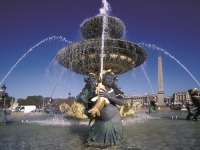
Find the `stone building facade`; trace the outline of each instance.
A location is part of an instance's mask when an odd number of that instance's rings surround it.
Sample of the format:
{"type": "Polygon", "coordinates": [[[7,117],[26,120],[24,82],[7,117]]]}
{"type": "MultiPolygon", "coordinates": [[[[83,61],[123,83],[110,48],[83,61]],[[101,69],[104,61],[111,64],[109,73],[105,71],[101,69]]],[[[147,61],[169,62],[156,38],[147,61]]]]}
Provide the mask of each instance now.
{"type": "MultiPolygon", "coordinates": [[[[164,100],[165,105],[169,104],[174,102],[174,104],[177,104],[181,103],[186,104],[191,103],[191,98],[188,92],[187,91],[185,92],[176,92],[171,96],[165,97],[164,100]]],[[[151,100],[156,96],[156,97],[159,95],[155,94],[146,94],[142,95],[129,95],[125,97],[125,101],[127,101],[131,103],[132,102],[140,102],[143,106],[147,106],[149,105],[151,100]]],[[[200,91],[198,91],[198,95],[200,96],[200,91]]]]}
{"type": "Polygon", "coordinates": [[[142,95],[129,95],[125,97],[125,101],[127,101],[131,103],[134,102],[139,102],[143,105],[141,106],[149,106],[150,102],[153,98],[153,97],[157,96],[156,97],[158,96],[155,94],[146,94],[142,95]]]}
{"type": "Polygon", "coordinates": [[[164,102],[167,104],[170,104],[172,101],[172,97],[170,96],[168,96],[164,98],[164,102]]]}
{"type": "MultiPolygon", "coordinates": [[[[178,103],[182,103],[187,104],[191,102],[191,98],[188,92],[187,91],[185,92],[175,92],[172,97],[172,101],[174,101],[174,104],[178,103]]],[[[200,91],[198,91],[198,95],[200,96],[200,91]]]]}

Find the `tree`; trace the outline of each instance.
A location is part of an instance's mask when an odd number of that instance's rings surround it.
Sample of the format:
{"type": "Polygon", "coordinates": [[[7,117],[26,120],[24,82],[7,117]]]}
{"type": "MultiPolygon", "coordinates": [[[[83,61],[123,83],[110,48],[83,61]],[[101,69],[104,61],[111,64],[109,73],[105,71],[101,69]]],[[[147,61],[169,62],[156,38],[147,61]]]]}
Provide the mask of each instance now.
{"type": "Polygon", "coordinates": [[[6,104],[7,108],[10,108],[11,107],[11,103],[14,98],[15,97],[9,96],[7,93],[5,96],[5,106],[6,104]]]}
{"type": "Polygon", "coordinates": [[[18,101],[16,102],[20,103],[20,101],[26,100],[22,98],[20,98],[16,100],[18,101]]]}
{"type": "Polygon", "coordinates": [[[43,103],[43,98],[40,94],[39,96],[28,96],[25,100],[23,99],[18,99],[19,106],[24,105],[36,105],[37,108],[41,108],[43,103]]]}

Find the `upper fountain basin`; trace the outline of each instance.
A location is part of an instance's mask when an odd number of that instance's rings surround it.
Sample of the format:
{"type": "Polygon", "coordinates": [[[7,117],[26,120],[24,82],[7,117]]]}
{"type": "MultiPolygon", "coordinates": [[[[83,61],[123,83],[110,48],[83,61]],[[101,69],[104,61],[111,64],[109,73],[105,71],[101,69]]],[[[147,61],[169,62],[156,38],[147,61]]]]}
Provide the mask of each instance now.
{"type": "MultiPolygon", "coordinates": [[[[81,32],[84,38],[89,39],[97,38],[101,38],[102,34],[103,26],[103,17],[104,15],[97,15],[98,16],[95,16],[85,20],[80,26],[81,32]]],[[[106,34],[105,38],[113,38],[118,39],[123,36],[123,35],[125,32],[125,26],[123,22],[119,19],[115,17],[111,16],[109,16],[105,15],[107,20],[107,24],[105,30],[106,34]]]]}

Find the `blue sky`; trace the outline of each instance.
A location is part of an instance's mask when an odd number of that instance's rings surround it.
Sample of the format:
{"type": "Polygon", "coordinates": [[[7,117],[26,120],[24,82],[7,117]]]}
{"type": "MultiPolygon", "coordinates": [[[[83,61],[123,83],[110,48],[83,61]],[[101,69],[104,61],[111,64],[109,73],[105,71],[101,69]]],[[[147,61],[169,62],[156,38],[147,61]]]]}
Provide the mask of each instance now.
{"type": "MultiPolygon", "coordinates": [[[[97,15],[102,5],[101,0],[86,0],[88,1],[76,0],[71,1],[63,0],[38,0],[30,1],[24,0],[12,1],[0,0],[0,48],[1,64],[0,77],[1,87],[4,83],[7,87],[7,93],[16,98],[26,98],[27,96],[40,95],[47,97],[52,96],[54,99],[58,97],[63,98],[68,97],[69,92],[74,96],[80,93],[84,85],[83,76],[74,73],[66,69],[62,75],[63,67],[54,61],[55,54],[70,41],[75,42],[83,39],[79,32],[80,24],[87,18],[97,15]],[[13,69],[5,79],[5,77],[18,60],[19,62],[13,69]],[[19,59],[28,52],[28,53],[20,62],[19,59]],[[58,37],[50,40],[52,36],[58,37]]],[[[147,78],[141,66],[127,73],[121,75],[118,84],[126,95],[150,93],[157,93],[158,89],[158,85],[157,78],[158,74],[157,70],[158,62],[157,57],[160,52],[163,62],[164,91],[166,96],[170,96],[175,92],[182,91],[186,91],[190,88],[199,87],[200,77],[199,65],[200,63],[199,55],[200,39],[200,8],[200,1],[196,0],[127,0],[120,1],[112,0],[107,0],[112,8],[110,15],[120,18],[124,23],[126,27],[126,33],[123,39],[137,43],[142,43],[154,45],[163,49],[160,50],[149,48],[143,45],[149,55],[143,66],[147,76],[147,78]],[[165,54],[161,51],[165,50],[183,65],[191,74],[188,73],[184,68],[168,55],[165,54]]]]}

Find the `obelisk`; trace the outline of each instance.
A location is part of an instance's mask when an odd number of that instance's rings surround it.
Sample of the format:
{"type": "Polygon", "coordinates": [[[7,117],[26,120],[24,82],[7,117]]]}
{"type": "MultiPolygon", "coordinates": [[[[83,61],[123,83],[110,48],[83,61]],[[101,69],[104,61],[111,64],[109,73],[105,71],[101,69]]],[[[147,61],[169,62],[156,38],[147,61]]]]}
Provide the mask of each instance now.
{"type": "Polygon", "coordinates": [[[158,59],[158,91],[157,95],[158,105],[161,106],[165,106],[166,104],[164,102],[164,95],[163,82],[163,78],[162,63],[162,58],[159,52],[158,59]]]}

